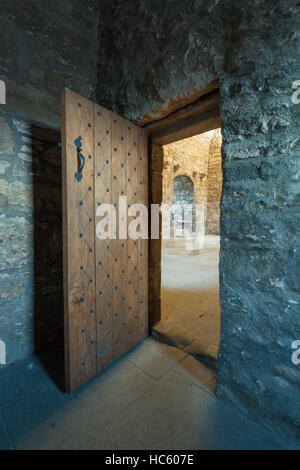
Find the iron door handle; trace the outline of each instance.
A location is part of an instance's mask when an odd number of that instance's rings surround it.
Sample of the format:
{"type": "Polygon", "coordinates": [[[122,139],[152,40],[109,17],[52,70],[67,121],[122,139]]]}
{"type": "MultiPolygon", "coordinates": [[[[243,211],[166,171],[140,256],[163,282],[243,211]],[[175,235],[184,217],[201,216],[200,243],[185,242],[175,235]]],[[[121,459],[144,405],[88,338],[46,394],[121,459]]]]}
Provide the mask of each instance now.
{"type": "Polygon", "coordinates": [[[82,154],[82,139],[83,138],[79,137],[74,141],[77,151],[78,166],[78,170],[75,174],[75,179],[79,182],[81,181],[83,176],[82,173],[85,163],[85,158],[82,154]]]}

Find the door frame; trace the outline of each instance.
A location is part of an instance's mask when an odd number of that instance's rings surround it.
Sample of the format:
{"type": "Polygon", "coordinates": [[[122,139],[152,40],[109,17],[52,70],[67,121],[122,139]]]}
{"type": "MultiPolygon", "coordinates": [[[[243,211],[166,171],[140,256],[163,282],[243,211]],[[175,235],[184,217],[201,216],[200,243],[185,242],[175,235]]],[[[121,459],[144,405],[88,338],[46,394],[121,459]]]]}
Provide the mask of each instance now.
{"type": "MultiPolygon", "coordinates": [[[[221,120],[219,82],[215,80],[203,90],[197,93],[191,93],[184,97],[180,97],[176,100],[172,100],[171,105],[171,113],[166,111],[167,105],[164,105],[160,108],[138,118],[136,122],[147,130],[148,134],[149,190],[149,209],[152,204],[162,205],[163,194],[163,145],[171,143],[187,138],[222,127],[221,120]],[[151,116],[155,116],[157,118],[151,120],[151,116]],[[159,120],[157,116],[162,116],[159,120]]],[[[160,216],[160,222],[159,239],[153,239],[149,235],[149,275],[149,322],[150,334],[152,329],[161,319],[161,266],[162,254],[161,213],[160,216]]],[[[149,227],[151,227],[151,212],[150,210],[149,221],[149,227]]]]}

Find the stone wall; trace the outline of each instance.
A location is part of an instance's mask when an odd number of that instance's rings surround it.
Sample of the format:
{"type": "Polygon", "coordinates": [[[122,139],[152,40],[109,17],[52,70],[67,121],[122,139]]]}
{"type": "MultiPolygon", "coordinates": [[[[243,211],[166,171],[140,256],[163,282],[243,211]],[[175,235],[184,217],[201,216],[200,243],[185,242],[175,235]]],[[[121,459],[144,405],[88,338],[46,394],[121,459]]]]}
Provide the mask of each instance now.
{"type": "Polygon", "coordinates": [[[208,132],[164,146],[163,193],[163,201],[165,204],[172,205],[173,197],[173,186],[174,178],[179,175],[186,175],[191,179],[194,185],[194,204],[204,204],[206,216],[206,234],[219,234],[220,201],[222,188],[221,145],[221,129],[208,132]]]}
{"type": "Polygon", "coordinates": [[[182,97],[181,107],[184,103],[184,97],[205,87],[217,77],[217,72],[222,66],[224,59],[227,31],[224,24],[224,14],[230,15],[230,9],[218,0],[130,0],[101,0],[100,33],[98,100],[105,106],[133,120],[171,101],[176,97],[182,97]]]}
{"type": "Polygon", "coordinates": [[[103,16],[100,26],[101,45],[98,95],[106,106],[134,120],[169,102],[173,98],[186,96],[191,89],[204,89],[211,80],[220,79],[223,149],[223,174],[224,178],[221,209],[221,244],[220,277],[222,317],[217,395],[267,427],[299,441],[300,408],[295,404],[300,403],[300,368],[291,361],[293,340],[300,339],[299,208],[300,193],[299,180],[299,142],[300,106],[291,103],[292,82],[300,79],[300,8],[295,0],[253,1],[214,0],[164,1],[116,0],[115,2],[103,1],[101,5],[103,16]]]}
{"type": "Polygon", "coordinates": [[[6,341],[7,353],[7,362],[11,363],[62,338],[63,329],[62,276],[61,166],[61,154],[58,144],[60,140],[60,89],[66,86],[94,100],[97,79],[98,19],[97,0],[41,1],[2,0],[0,20],[0,79],[5,81],[7,90],[7,104],[0,106],[0,215],[1,225],[0,248],[0,339],[6,341]]]}
{"type": "Polygon", "coordinates": [[[300,142],[299,138],[300,106],[292,103],[292,82],[300,78],[300,9],[296,2],[287,1],[263,2],[257,0],[250,5],[243,1],[236,8],[230,25],[231,37],[231,50],[228,54],[221,89],[221,103],[223,126],[223,169],[224,181],[221,208],[221,228],[220,293],[222,313],[221,326],[220,362],[218,376],[218,395],[234,404],[244,413],[248,413],[269,428],[289,436],[299,443],[300,408],[294,404],[300,403],[300,366],[292,362],[292,342],[300,338],[300,239],[299,234],[300,210],[300,142]]]}

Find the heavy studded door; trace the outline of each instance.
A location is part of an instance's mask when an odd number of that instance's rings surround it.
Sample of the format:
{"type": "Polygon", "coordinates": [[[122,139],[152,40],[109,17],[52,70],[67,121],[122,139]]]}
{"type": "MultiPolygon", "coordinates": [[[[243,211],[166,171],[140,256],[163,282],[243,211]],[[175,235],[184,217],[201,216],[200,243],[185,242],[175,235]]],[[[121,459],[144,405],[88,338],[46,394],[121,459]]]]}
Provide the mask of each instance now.
{"type": "Polygon", "coordinates": [[[63,200],[65,333],[65,353],[66,391],[72,393],[148,335],[148,242],[146,232],[136,239],[128,238],[124,230],[124,216],[130,222],[133,218],[127,214],[134,203],[148,205],[148,192],[147,135],[144,130],[104,108],[68,90],[63,90],[62,95],[63,200]],[[99,230],[99,221],[111,218],[116,220],[115,229],[105,239],[99,230]],[[100,210],[109,204],[110,212],[100,210]],[[123,206],[122,220],[120,214],[120,201],[123,206]]]}

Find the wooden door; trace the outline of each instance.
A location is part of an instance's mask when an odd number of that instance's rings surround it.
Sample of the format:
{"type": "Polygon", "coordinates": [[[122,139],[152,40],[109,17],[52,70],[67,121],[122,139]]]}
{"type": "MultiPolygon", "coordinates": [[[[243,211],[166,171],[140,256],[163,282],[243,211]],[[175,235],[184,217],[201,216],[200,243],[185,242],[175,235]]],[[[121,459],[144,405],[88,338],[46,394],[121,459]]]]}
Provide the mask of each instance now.
{"type": "MultiPolygon", "coordinates": [[[[141,128],[106,109],[68,90],[63,90],[62,94],[63,206],[65,336],[65,357],[66,391],[72,393],[148,335],[148,239],[141,239],[119,238],[119,196],[127,196],[127,209],[137,202],[148,206],[148,186],[147,133],[141,128]],[[101,239],[96,233],[99,220],[97,213],[103,204],[111,204],[116,211],[117,221],[115,238],[101,239]]],[[[129,224],[133,217],[128,217],[129,224]]]]}

